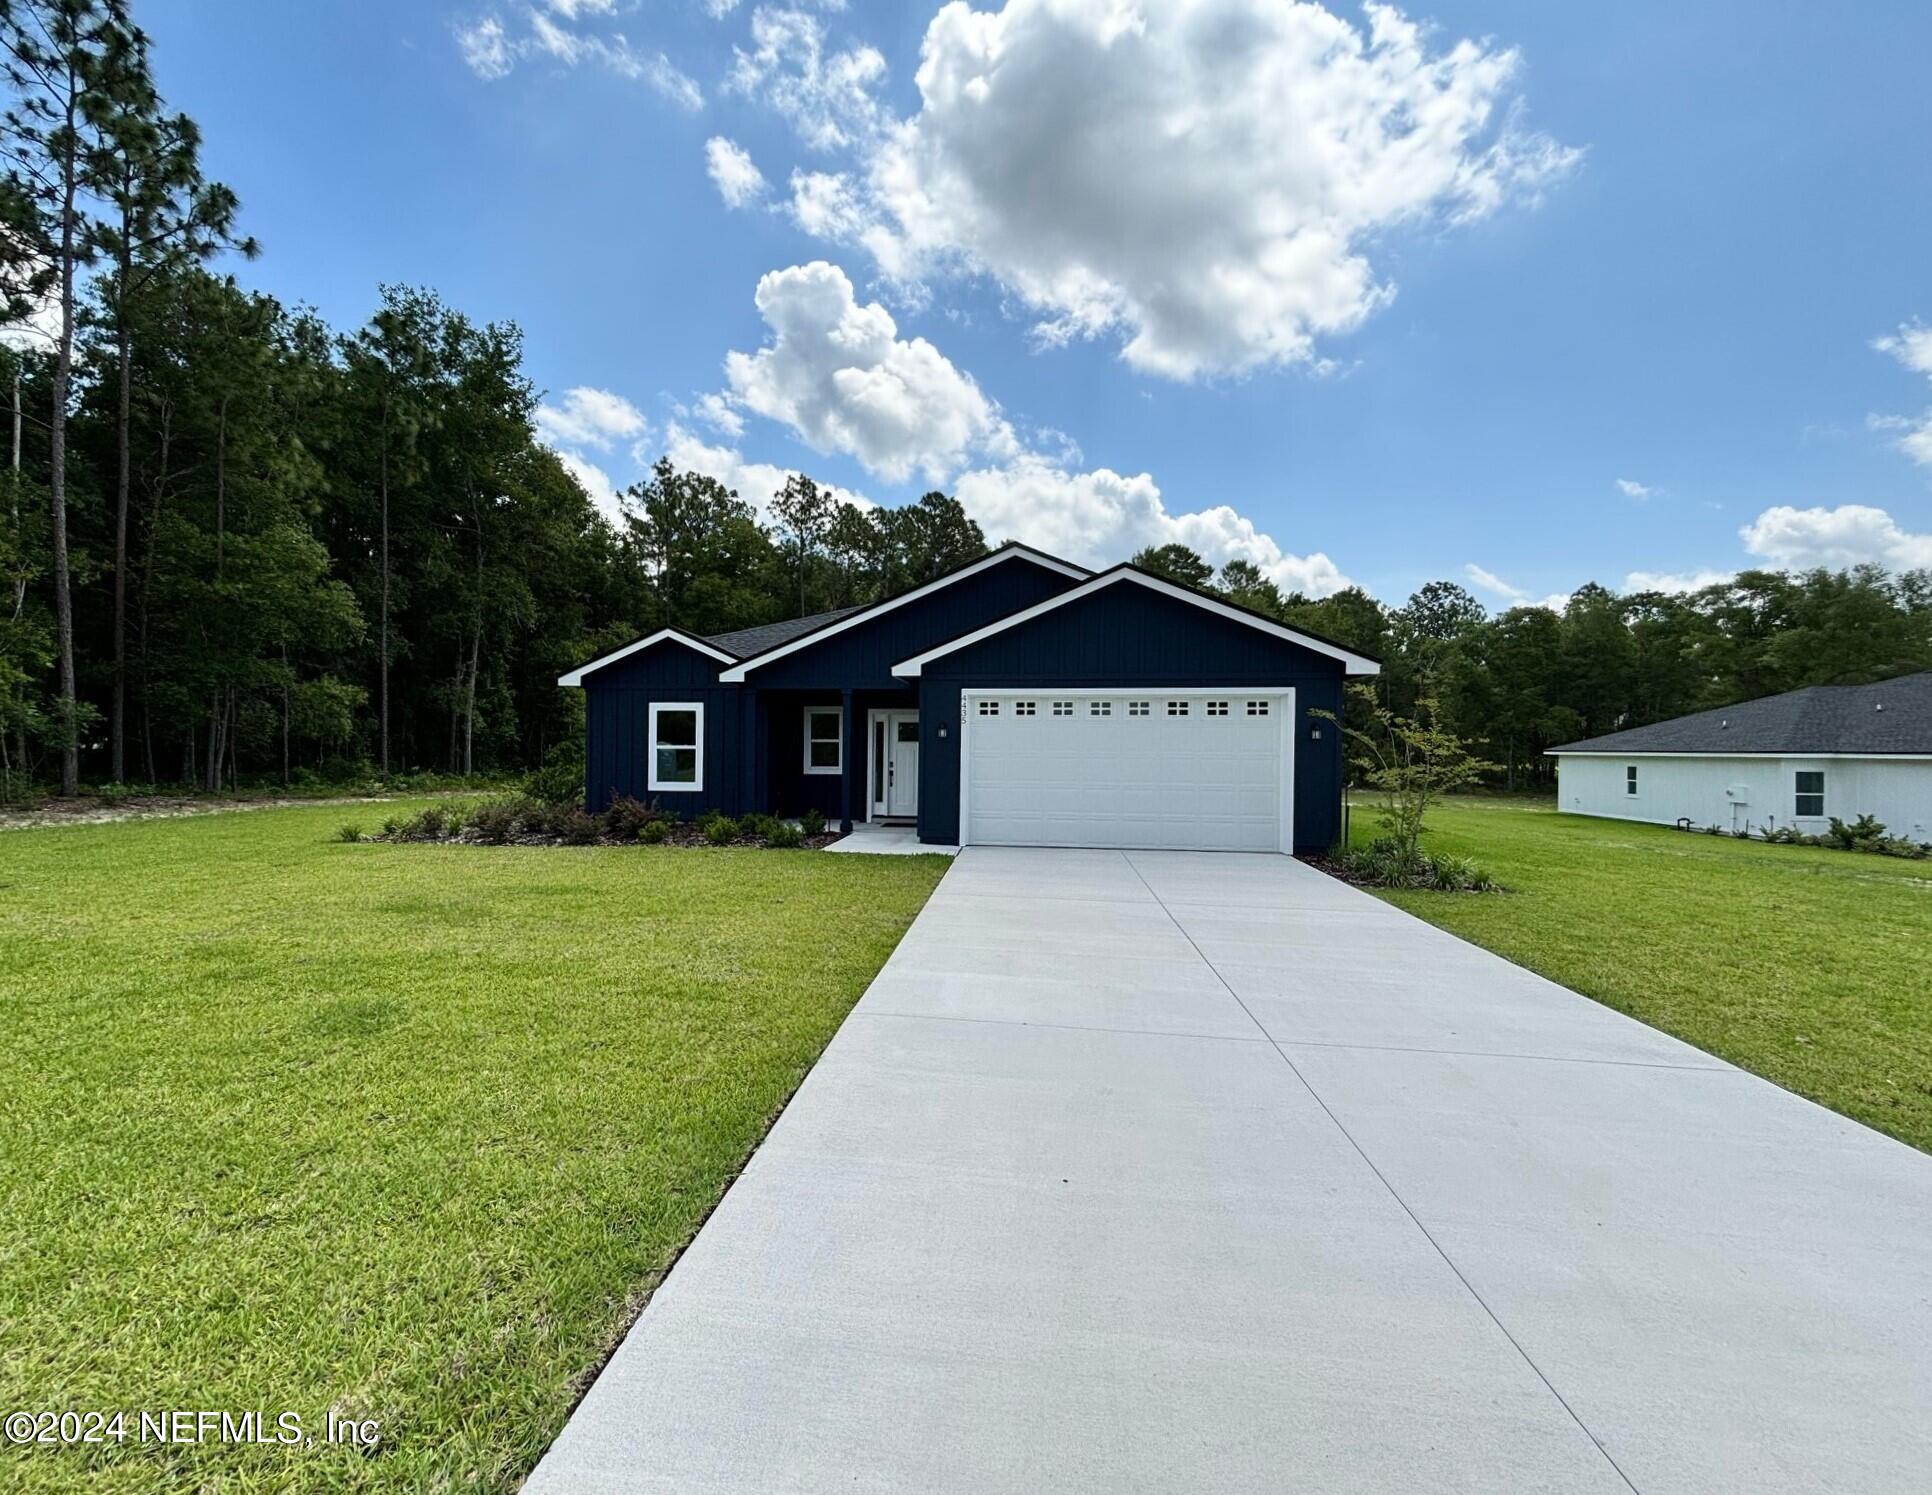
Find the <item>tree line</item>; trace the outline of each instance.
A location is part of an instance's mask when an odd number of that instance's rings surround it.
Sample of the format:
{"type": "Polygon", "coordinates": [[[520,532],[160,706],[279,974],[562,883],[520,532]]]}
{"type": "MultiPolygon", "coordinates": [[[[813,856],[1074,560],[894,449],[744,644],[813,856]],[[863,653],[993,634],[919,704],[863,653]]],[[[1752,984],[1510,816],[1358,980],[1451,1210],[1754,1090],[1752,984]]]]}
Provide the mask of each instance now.
{"type": "Polygon", "coordinates": [[[580,729],[580,703],[554,677],[589,654],[667,622],[705,634],[879,597],[983,553],[984,539],[955,502],[937,493],[900,510],[851,509],[800,477],[771,499],[776,526],[715,480],[660,464],[607,519],[533,430],[537,393],[524,373],[518,328],[474,321],[424,288],[385,286],[367,323],[343,332],[215,271],[218,260],[255,257],[235,192],[202,176],[198,129],[158,95],[147,41],[122,0],[0,2],[0,50],[8,96],[0,131],[0,390],[10,391],[11,436],[0,547],[0,792],[16,794],[40,780],[71,794],[83,780],[220,786],[424,769],[462,773],[530,768],[580,729]]]}
{"type": "MultiPolygon", "coordinates": [[[[382,286],[367,322],[348,330],[247,287],[218,266],[257,255],[235,191],[202,175],[199,130],[158,95],[146,38],[121,0],[0,0],[0,62],[8,95],[0,132],[0,394],[10,391],[10,460],[0,476],[0,795],[91,782],[222,786],[405,773],[509,773],[568,758],[581,731],[581,700],[553,683],[571,665],[662,625],[712,633],[880,599],[983,555],[988,540],[953,498],[938,492],[891,510],[844,503],[801,474],[757,505],[709,477],[661,462],[606,517],[534,429],[537,401],[515,324],[475,321],[422,287],[382,286]]],[[[1687,597],[1581,588],[1562,611],[1516,607],[1493,617],[1453,582],[1434,582],[1393,608],[1354,588],[1320,600],[1282,592],[1246,561],[1215,568],[1182,546],[1140,554],[1140,563],[1384,659],[1383,701],[1401,711],[1426,694],[1516,782],[1544,782],[1549,744],[1805,684],[1870,680],[1928,664],[1932,585],[1926,574],[1753,572],[1687,597]]]]}
{"type": "Polygon", "coordinates": [[[1433,701],[1441,723],[1502,767],[1502,781],[1510,787],[1546,787],[1554,782],[1554,765],[1542,753],[1558,744],[1808,686],[1872,683],[1932,666],[1932,570],[1893,575],[1876,566],[1791,573],[1752,569],[1698,591],[1616,593],[1594,582],[1575,591],[1562,609],[1518,605],[1494,615],[1454,581],[1430,581],[1399,606],[1389,607],[1355,587],[1318,600],[1282,591],[1249,562],[1234,560],[1219,570],[1182,545],[1143,549],[1135,563],[1383,660],[1377,691],[1385,706],[1406,716],[1422,697],[1433,701]]]}

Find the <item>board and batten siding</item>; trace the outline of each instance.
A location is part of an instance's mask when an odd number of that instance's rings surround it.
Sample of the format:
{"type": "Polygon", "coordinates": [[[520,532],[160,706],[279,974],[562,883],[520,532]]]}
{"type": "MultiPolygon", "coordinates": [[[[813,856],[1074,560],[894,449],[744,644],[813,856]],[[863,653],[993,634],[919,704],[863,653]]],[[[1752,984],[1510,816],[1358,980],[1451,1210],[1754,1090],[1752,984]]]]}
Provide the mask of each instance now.
{"type": "Polygon", "coordinates": [[[1832,815],[1849,822],[1862,814],[1873,814],[1893,834],[1932,842],[1932,760],[1805,756],[1753,757],[1707,755],[1629,756],[1558,754],[1558,807],[1568,813],[1671,825],[1686,819],[1694,825],[1754,830],[1793,825],[1809,834],[1823,831],[1832,815]],[[1824,815],[1801,817],[1796,814],[1796,775],[1801,771],[1821,771],[1825,776],[1824,815]],[[1627,793],[1627,770],[1634,765],[1638,771],[1636,795],[1627,793]]]}
{"type": "Polygon", "coordinates": [[[666,641],[597,670],[585,683],[586,737],[585,802],[592,814],[602,811],[615,796],[628,795],[647,802],[653,800],[687,818],[714,808],[736,815],[742,794],[738,746],[744,735],[735,715],[743,707],[742,692],[717,682],[718,662],[675,641],[666,641]],[[649,789],[649,722],[652,703],[694,702],[703,706],[703,788],[697,792],[649,789]]]}
{"type": "Polygon", "coordinates": [[[1342,746],[1337,725],[1312,713],[1342,713],[1343,668],[1340,661],[1173,598],[1127,585],[1106,588],[922,665],[919,681],[921,743],[919,831],[922,842],[956,843],[959,835],[961,691],[965,690],[1050,689],[1117,691],[1176,689],[1293,687],[1296,701],[1293,827],[1296,852],[1324,852],[1337,840],[1341,830],[1342,746]]]}

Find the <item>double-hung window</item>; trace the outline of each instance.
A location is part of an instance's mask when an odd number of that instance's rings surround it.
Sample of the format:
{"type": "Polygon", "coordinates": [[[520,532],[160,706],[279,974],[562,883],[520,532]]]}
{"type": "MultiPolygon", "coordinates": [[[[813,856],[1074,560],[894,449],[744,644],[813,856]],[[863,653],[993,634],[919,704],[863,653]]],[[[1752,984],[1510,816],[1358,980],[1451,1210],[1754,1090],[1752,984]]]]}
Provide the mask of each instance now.
{"type": "Polygon", "coordinates": [[[1797,771],[1795,775],[1795,816],[1801,818],[1822,818],[1825,814],[1825,773],[1821,771],[1797,771]]]}
{"type": "Polygon", "coordinates": [[[650,790],[697,791],[703,788],[702,753],[703,705],[699,703],[653,703],[649,709],[650,752],[648,786],[650,790]]]}
{"type": "Polygon", "coordinates": [[[842,771],[842,714],[839,708],[809,707],[805,711],[804,750],[803,771],[807,774],[831,775],[842,771]]]}
{"type": "Polygon", "coordinates": [[[1626,765],[1625,791],[1627,796],[1634,796],[1638,795],[1639,772],[1638,765],[1626,765]]]}

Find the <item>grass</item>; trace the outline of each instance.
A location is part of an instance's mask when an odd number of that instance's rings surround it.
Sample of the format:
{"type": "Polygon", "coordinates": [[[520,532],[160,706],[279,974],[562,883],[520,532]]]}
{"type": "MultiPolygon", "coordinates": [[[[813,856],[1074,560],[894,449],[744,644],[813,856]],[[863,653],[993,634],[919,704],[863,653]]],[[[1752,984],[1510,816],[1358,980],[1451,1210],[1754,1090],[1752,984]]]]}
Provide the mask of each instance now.
{"type": "MultiPolygon", "coordinates": [[[[1414,914],[1574,989],[1921,1149],[1932,1151],[1932,864],[1844,852],[1757,844],[1640,824],[1557,814],[1545,800],[1458,798],[1431,812],[1429,847],[1472,857],[1511,891],[1503,895],[1379,894],[1414,914]]],[[[1361,844],[1375,833],[1371,806],[1355,804],[1352,835],[1361,844]]]]}
{"type": "Polygon", "coordinates": [[[0,1448],[0,1487],[19,1490],[510,1490],[530,1468],[650,1288],[712,1206],[937,882],[940,860],[738,850],[500,848],[340,844],[335,831],[358,810],[329,806],[0,834],[0,1409],[291,1410],[314,1437],[328,1412],[380,1420],[374,1452],[337,1446],[0,1448]]]}

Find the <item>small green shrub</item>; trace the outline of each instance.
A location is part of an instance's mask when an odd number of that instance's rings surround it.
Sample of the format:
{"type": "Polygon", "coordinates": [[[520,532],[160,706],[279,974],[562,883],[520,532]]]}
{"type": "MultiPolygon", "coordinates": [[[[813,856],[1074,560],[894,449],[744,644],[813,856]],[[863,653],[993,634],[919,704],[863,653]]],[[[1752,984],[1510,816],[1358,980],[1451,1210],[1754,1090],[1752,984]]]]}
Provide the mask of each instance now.
{"type": "Polygon", "coordinates": [[[1917,860],[1932,857],[1932,846],[1912,841],[1906,837],[1888,835],[1879,838],[1872,843],[1871,849],[1878,854],[1897,858],[1917,860]]]}
{"type": "Polygon", "coordinates": [[[1886,834],[1886,827],[1868,812],[1849,824],[1835,816],[1830,817],[1827,831],[1823,834],[1828,844],[1847,850],[1871,850],[1886,834]]]}
{"type": "Polygon", "coordinates": [[[336,833],[336,839],[341,842],[348,843],[360,843],[364,838],[364,833],[360,825],[353,823],[345,823],[339,827],[336,833]]]}
{"type": "Polygon", "coordinates": [[[827,818],[823,812],[814,807],[805,811],[799,818],[800,829],[805,836],[818,836],[826,830],[827,818]]]}
{"type": "Polygon", "coordinates": [[[703,832],[707,841],[714,846],[725,846],[737,839],[740,833],[740,827],[736,821],[722,814],[706,817],[702,824],[703,832]]]}
{"type": "Polygon", "coordinates": [[[785,824],[775,816],[760,812],[754,812],[744,817],[740,822],[740,830],[742,835],[769,841],[785,824]]]}
{"type": "Polygon", "coordinates": [[[1470,859],[1416,849],[1409,853],[1396,837],[1379,837],[1364,848],[1349,849],[1340,857],[1345,868],[1354,880],[1373,886],[1392,888],[1418,888],[1449,892],[1497,891],[1497,883],[1470,859]]]}
{"type": "Polygon", "coordinates": [[[643,844],[654,845],[661,844],[666,840],[670,827],[670,821],[662,819],[647,820],[639,829],[638,838],[643,844]]]}
{"type": "Polygon", "coordinates": [[[767,846],[777,849],[797,849],[803,845],[804,837],[799,828],[780,821],[766,836],[767,846]]]}

